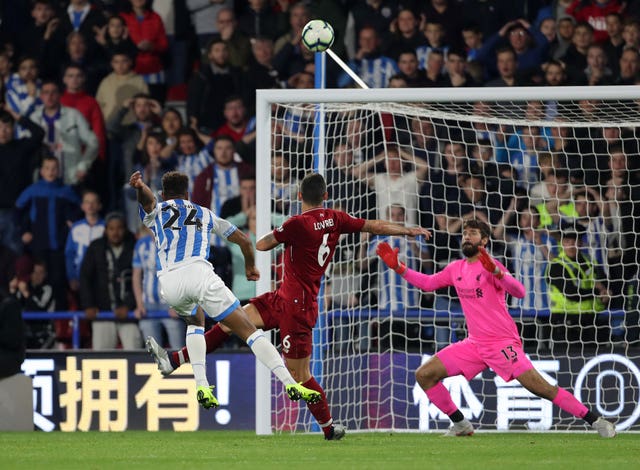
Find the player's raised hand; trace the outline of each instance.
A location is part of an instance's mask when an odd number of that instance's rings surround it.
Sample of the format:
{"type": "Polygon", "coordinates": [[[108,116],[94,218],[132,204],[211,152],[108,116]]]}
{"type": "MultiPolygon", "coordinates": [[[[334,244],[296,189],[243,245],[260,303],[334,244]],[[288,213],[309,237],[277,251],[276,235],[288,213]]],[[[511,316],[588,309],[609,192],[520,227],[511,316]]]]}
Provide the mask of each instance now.
{"type": "Polygon", "coordinates": [[[382,242],[377,245],[376,249],[376,253],[388,267],[394,271],[399,274],[403,274],[406,270],[406,265],[398,260],[398,254],[399,248],[392,249],[390,245],[386,242],[382,242]]]}
{"type": "Polygon", "coordinates": [[[131,175],[129,183],[131,187],[136,188],[134,189],[139,189],[143,188],[144,184],[141,173],[138,170],[131,175]]]}
{"type": "Polygon", "coordinates": [[[478,247],[479,253],[478,258],[482,265],[486,270],[494,275],[499,279],[502,279],[504,276],[504,272],[498,267],[496,263],[493,259],[488,253],[484,247],[478,247]]]}

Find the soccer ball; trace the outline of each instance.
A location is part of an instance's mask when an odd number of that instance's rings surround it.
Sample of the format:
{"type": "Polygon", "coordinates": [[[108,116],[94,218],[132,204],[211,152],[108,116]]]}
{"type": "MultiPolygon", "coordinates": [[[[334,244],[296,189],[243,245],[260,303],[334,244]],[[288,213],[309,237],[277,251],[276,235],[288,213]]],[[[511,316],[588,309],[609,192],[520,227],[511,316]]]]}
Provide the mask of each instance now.
{"type": "Polygon", "coordinates": [[[302,42],[307,49],[312,52],[322,52],[328,49],[333,44],[334,38],[334,31],[330,24],[323,20],[312,20],[304,26],[301,37],[302,42]]]}

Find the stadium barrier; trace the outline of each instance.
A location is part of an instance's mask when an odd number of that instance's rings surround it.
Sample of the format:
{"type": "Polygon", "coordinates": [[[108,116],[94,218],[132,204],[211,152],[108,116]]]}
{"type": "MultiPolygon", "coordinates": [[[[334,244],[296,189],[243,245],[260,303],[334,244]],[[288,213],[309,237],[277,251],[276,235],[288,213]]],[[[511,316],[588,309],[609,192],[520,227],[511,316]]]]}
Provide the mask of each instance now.
{"type": "MultiPolygon", "coordinates": [[[[399,320],[406,318],[418,318],[433,319],[452,318],[461,319],[464,315],[459,311],[451,311],[428,309],[409,309],[400,313],[382,309],[354,309],[352,310],[332,310],[328,312],[329,318],[335,320],[343,317],[352,318],[356,316],[361,319],[381,318],[385,319],[392,318],[399,320]]],[[[86,319],[84,311],[60,311],[58,312],[23,312],[23,319],[27,321],[34,320],[71,320],[72,328],[72,349],[79,349],[81,344],[80,321],[86,319]]],[[[551,313],[547,310],[532,310],[510,309],[509,313],[516,319],[521,318],[533,319],[538,318],[548,318],[551,313]]],[[[624,321],[625,310],[609,310],[598,313],[598,318],[613,326],[624,321]]],[[[169,318],[167,311],[155,310],[147,312],[146,318],[169,318]]],[[[114,313],[109,311],[101,311],[96,318],[100,320],[112,320],[116,318],[114,313]]],[[[135,319],[134,313],[129,311],[128,318],[135,319]]]]}

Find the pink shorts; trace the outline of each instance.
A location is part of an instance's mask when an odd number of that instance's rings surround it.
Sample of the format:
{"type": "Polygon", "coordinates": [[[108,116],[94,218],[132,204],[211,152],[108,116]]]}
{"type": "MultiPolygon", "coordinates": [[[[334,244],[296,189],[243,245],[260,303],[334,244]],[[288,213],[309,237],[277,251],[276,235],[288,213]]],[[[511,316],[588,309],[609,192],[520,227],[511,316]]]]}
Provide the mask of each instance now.
{"type": "Polygon", "coordinates": [[[533,365],[525,354],[519,341],[513,340],[507,340],[499,342],[480,343],[467,338],[461,342],[453,343],[435,354],[443,362],[449,377],[462,374],[468,380],[470,380],[489,366],[497,375],[508,382],[529,370],[533,369],[533,365]]]}

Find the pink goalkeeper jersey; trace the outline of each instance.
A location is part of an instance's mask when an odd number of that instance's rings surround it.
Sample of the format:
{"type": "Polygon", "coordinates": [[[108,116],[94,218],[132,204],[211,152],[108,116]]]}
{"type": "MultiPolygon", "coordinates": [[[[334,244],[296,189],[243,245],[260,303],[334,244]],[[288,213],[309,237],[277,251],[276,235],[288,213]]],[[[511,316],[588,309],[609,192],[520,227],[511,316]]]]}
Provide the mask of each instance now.
{"type": "Polygon", "coordinates": [[[441,271],[433,275],[425,275],[409,269],[404,276],[406,280],[412,284],[425,290],[436,290],[443,287],[454,286],[458,295],[468,327],[469,338],[475,341],[486,342],[501,341],[507,339],[516,339],[520,343],[520,337],[515,322],[507,311],[505,285],[515,287],[511,293],[519,297],[519,288],[524,292],[524,287],[508,273],[505,267],[496,260],[496,264],[505,272],[504,280],[499,280],[483,268],[482,264],[478,260],[470,264],[465,258],[451,263],[441,271]]]}

